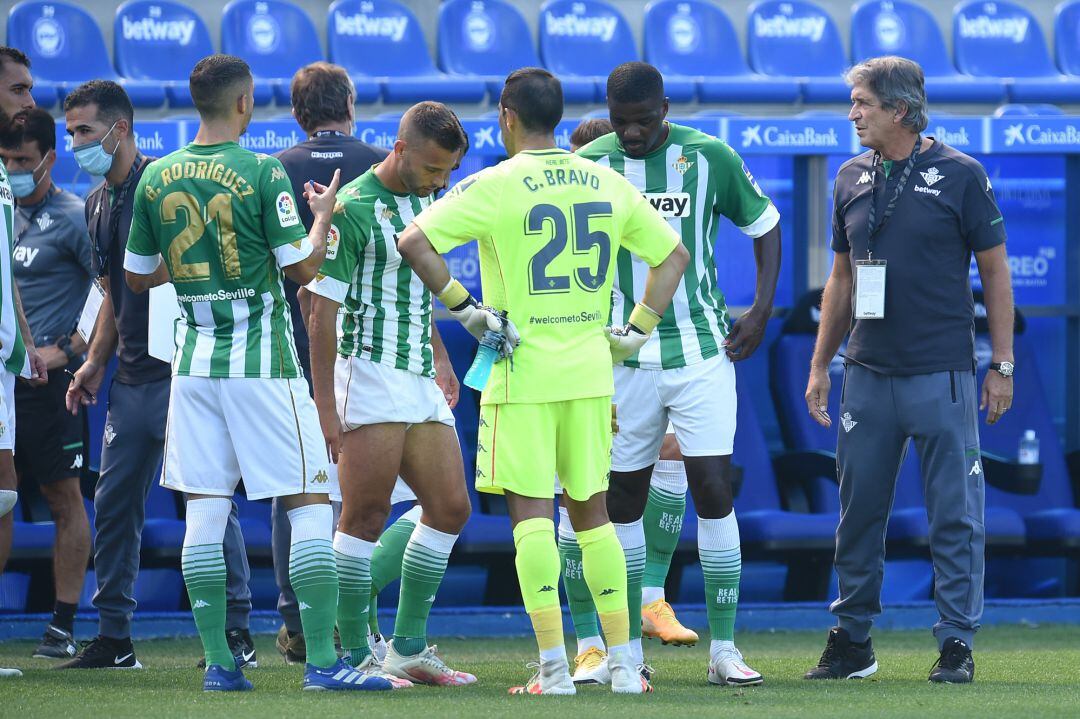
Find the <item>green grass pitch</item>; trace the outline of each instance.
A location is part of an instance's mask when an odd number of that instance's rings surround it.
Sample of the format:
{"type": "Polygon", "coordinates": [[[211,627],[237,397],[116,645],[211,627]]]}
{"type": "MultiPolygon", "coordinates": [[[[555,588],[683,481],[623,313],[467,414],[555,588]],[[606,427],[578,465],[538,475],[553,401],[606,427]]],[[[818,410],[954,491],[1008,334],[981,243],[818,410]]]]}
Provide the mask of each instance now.
{"type": "Polygon", "coordinates": [[[709,686],[705,681],[706,648],[668,648],[646,641],[647,657],[656,670],[654,695],[614,698],[606,687],[583,687],[576,697],[510,697],[506,689],[530,677],[524,663],[536,655],[532,639],[482,639],[442,638],[439,649],[451,665],[477,674],[480,682],[472,687],[443,689],[423,687],[396,692],[352,695],[301,693],[301,668],[285,666],[268,635],[255,637],[260,667],[246,672],[256,686],[252,693],[219,695],[201,693],[201,673],[195,666],[201,648],[193,639],[144,641],[135,645],[144,671],[49,671],[49,661],[28,659],[34,645],[28,642],[0,643],[0,666],[20,666],[26,676],[16,679],[0,679],[0,717],[73,717],[77,716],[165,718],[226,716],[231,718],[393,716],[439,719],[446,717],[502,717],[551,719],[555,711],[570,717],[727,717],[916,717],[961,716],[1025,719],[1080,716],[1080,626],[988,627],[977,636],[975,685],[966,686],[930,686],[925,679],[937,655],[929,632],[878,632],[874,644],[881,669],[871,680],[810,683],[800,677],[819,657],[826,633],[743,633],[738,640],[749,662],[766,676],[765,686],[741,689],[709,686]]]}

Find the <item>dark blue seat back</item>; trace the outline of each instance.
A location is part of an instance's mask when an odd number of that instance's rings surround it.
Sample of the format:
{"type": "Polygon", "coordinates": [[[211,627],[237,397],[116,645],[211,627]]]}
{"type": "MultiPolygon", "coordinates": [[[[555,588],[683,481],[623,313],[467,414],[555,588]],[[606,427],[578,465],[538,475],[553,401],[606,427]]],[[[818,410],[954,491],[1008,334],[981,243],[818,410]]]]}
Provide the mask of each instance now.
{"type": "Polygon", "coordinates": [[[750,65],[755,71],[769,75],[800,76],[840,76],[848,65],[836,24],[823,8],[806,0],[766,0],[751,6],[748,13],[748,53],[750,65]]]}
{"type": "Polygon", "coordinates": [[[557,75],[569,75],[606,77],[618,64],[639,59],[634,37],[627,21],[616,8],[602,0],[550,0],[541,7],[540,14],[539,42],[540,56],[545,67],[557,75]]]}
{"type": "Polygon", "coordinates": [[[768,510],[780,510],[781,506],[775,475],[773,470],[766,440],[753,405],[753,388],[750,382],[736,376],[737,406],[736,431],[732,463],[742,468],[743,482],[735,504],[739,511],[768,510]]]}
{"type": "Polygon", "coordinates": [[[1071,75],[1080,75],[1080,0],[1069,0],[1058,5],[1055,15],[1054,34],[1055,55],[1058,69],[1063,73],[1071,75]]]}
{"type": "Polygon", "coordinates": [[[970,0],[956,6],[953,18],[953,42],[956,67],[962,72],[978,76],[1017,77],[1045,77],[1059,74],[1051,62],[1042,31],[1032,13],[1020,5],[1006,0],[970,0]]]}
{"type": "Polygon", "coordinates": [[[438,31],[438,60],[440,68],[448,73],[504,76],[521,67],[539,66],[540,62],[525,19],[515,7],[502,0],[449,0],[440,4],[438,31]]]}
{"type": "Polygon", "coordinates": [[[221,29],[222,51],[243,58],[250,66],[254,75],[259,78],[291,78],[300,67],[324,59],[315,25],[305,11],[288,0],[233,0],[224,8],[221,29]]]}
{"type": "Polygon", "coordinates": [[[851,20],[851,58],[856,63],[869,58],[887,55],[898,55],[918,62],[927,77],[954,75],[956,71],[946,54],[941,51],[945,46],[943,34],[932,14],[924,6],[908,0],[869,0],[860,4],[854,9],[851,20]]]}
{"type": "Polygon", "coordinates": [[[387,77],[429,76],[435,74],[435,68],[427,49],[426,41],[416,16],[405,6],[393,0],[338,0],[330,6],[328,16],[328,47],[330,60],[345,67],[352,75],[387,77]]]}
{"type": "Polygon", "coordinates": [[[191,70],[198,61],[214,52],[208,29],[200,16],[187,6],[171,0],[130,0],[117,8],[114,23],[114,52],[116,66],[121,76],[132,79],[145,80],[187,81],[191,70]]]}
{"type": "Polygon", "coordinates": [[[43,2],[28,0],[13,7],[9,13],[6,44],[23,50],[31,60],[33,76],[37,79],[78,82],[99,78],[116,79],[117,75],[109,60],[109,56],[101,31],[91,15],[81,7],[65,2],[43,2]]]}
{"type": "Polygon", "coordinates": [[[749,70],[741,50],[736,32],[729,19],[717,5],[703,0],[657,0],[646,7],[643,26],[645,59],[666,74],[692,76],[735,76],[748,74],[749,70]]]}

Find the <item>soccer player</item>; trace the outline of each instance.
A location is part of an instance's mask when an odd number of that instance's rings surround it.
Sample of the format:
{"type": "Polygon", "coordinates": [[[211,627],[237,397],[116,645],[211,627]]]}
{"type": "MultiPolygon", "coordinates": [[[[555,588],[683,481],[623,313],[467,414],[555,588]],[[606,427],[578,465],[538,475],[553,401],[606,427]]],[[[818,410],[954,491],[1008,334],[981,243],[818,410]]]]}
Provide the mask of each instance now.
{"type": "Polygon", "coordinates": [[[305,235],[286,173],[277,159],[243,150],[236,143],[251,121],[254,85],[250,69],[241,58],[214,54],[197,63],[188,83],[201,122],[193,143],[148,166],[138,186],[125,263],[128,283],[137,293],[172,279],[183,317],[178,321],[162,485],[189,494],[181,563],[194,617],[205,651],[204,690],[238,691],[252,688],[231,653],[225,634],[225,572],[222,542],[234,490],[242,475],[249,499],[278,497],[285,503],[292,527],[290,565],[292,585],[299,600],[307,648],[304,690],[391,689],[386,679],[354,671],[336,657],[333,640],[338,584],[332,541],[332,511],[326,494],[331,488],[315,408],[303,381],[282,286],[283,272],[299,284],[310,282],[324,259],[338,177],[327,187],[310,183],[305,192],[316,221],[305,235]]]}
{"type": "Polygon", "coordinates": [[[454,113],[441,103],[423,102],[411,107],[402,118],[393,152],[382,162],[346,186],[339,193],[326,260],[311,290],[310,338],[315,399],[325,439],[338,466],[343,509],[334,541],[340,572],[338,627],[345,656],[351,665],[366,669],[378,665],[368,646],[368,610],[371,599],[371,557],[390,510],[391,495],[399,473],[418,498],[424,510],[403,551],[401,588],[393,638],[388,646],[382,669],[393,676],[421,683],[445,686],[472,684],[475,676],[449,668],[426,641],[426,622],[455,541],[469,515],[470,507],[452,414],[441,389],[436,384],[432,345],[431,295],[395,248],[396,236],[431,203],[430,195],[445,186],[467,145],[467,137],[454,113]],[[345,306],[341,343],[336,342],[338,310],[345,306]]]}
{"type": "Polygon", "coordinates": [[[629,646],[625,561],[605,506],[611,435],[612,362],[632,355],[645,342],[669,304],[689,257],[675,234],[635,188],[615,173],[555,147],[554,130],[563,115],[562,89],[557,79],[544,69],[524,67],[507,77],[500,100],[499,122],[509,159],[463,180],[411,224],[399,237],[399,250],[423,281],[475,337],[482,337],[485,330],[502,328],[511,347],[520,334],[520,346],[510,358],[496,365],[481,400],[476,486],[479,491],[505,494],[513,526],[518,578],[540,651],[540,671],[514,693],[575,694],[564,647],[558,587],[560,564],[551,514],[556,473],[582,549],[584,571],[609,644],[612,689],[619,693],[639,693],[652,689],[635,669],[629,646]],[[627,247],[649,264],[644,295],[624,326],[605,332],[618,248],[627,247]],[[479,242],[483,295],[491,307],[482,307],[450,273],[440,254],[474,239],[479,242]],[[498,312],[506,312],[513,322],[503,322],[498,312]]]}
{"type": "MultiPolygon", "coordinates": [[[[759,684],[763,677],[746,664],[734,643],[733,632],[741,569],[738,527],[733,508],[730,466],[736,419],[735,375],[733,362],[749,357],[760,343],[771,311],[780,262],[779,212],[763,193],[738,155],[725,143],[697,130],[666,122],[668,107],[660,72],[647,63],[633,62],[617,66],[608,77],[607,98],[614,132],[590,144],[579,153],[623,175],[653,202],[674,228],[693,258],[669,311],[639,353],[615,368],[615,395],[620,431],[613,440],[611,488],[607,505],[628,558],[631,626],[638,626],[645,543],[643,521],[652,475],[669,420],[673,424],[698,514],[698,549],[704,577],[711,640],[708,680],[716,684],[759,684]],[[719,215],[724,215],[754,241],[757,280],[754,305],[732,324],[716,278],[714,251],[719,215]]],[[[646,266],[622,252],[619,259],[612,319],[626,319],[640,297],[646,266]]]]}
{"type": "Polygon", "coordinates": [[[604,118],[592,118],[584,120],[575,128],[570,137],[570,148],[571,152],[577,152],[580,148],[605,135],[613,131],[610,121],[604,118]]]}

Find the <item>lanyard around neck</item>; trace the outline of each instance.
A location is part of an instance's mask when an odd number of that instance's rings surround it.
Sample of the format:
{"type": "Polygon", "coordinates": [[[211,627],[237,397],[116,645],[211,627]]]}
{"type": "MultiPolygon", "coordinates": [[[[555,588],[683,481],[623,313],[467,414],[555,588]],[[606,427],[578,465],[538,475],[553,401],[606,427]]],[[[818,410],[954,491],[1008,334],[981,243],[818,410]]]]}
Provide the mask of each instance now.
{"type": "Polygon", "coordinates": [[[894,213],[896,205],[906,186],[907,182],[914,167],[921,148],[922,138],[918,134],[911,153],[900,177],[893,194],[886,206],[881,218],[880,223],[876,223],[876,189],[877,169],[881,156],[879,152],[875,152],[872,161],[872,178],[867,228],[868,236],[867,240],[868,254],[868,259],[873,259],[873,243],[875,235],[882,230],[894,213]]]}

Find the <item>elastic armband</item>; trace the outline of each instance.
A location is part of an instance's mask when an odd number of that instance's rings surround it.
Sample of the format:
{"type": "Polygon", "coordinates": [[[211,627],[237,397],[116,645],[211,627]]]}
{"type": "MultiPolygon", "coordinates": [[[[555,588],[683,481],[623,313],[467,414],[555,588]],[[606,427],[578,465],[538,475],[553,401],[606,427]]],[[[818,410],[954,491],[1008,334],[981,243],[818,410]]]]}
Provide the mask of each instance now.
{"type": "Polygon", "coordinates": [[[642,302],[638,302],[632,311],[629,318],[629,324],[643,333],[648,336],[655,329],[661,320],[661,316],[642,302]]]}
{"type": "Polygon", "coordinates": [[[467,302],[471,296],[469,292],[460,282],[452,277],[445,287],[437,294],[437,298],[448,308],[455,309],[467,302]]]}

